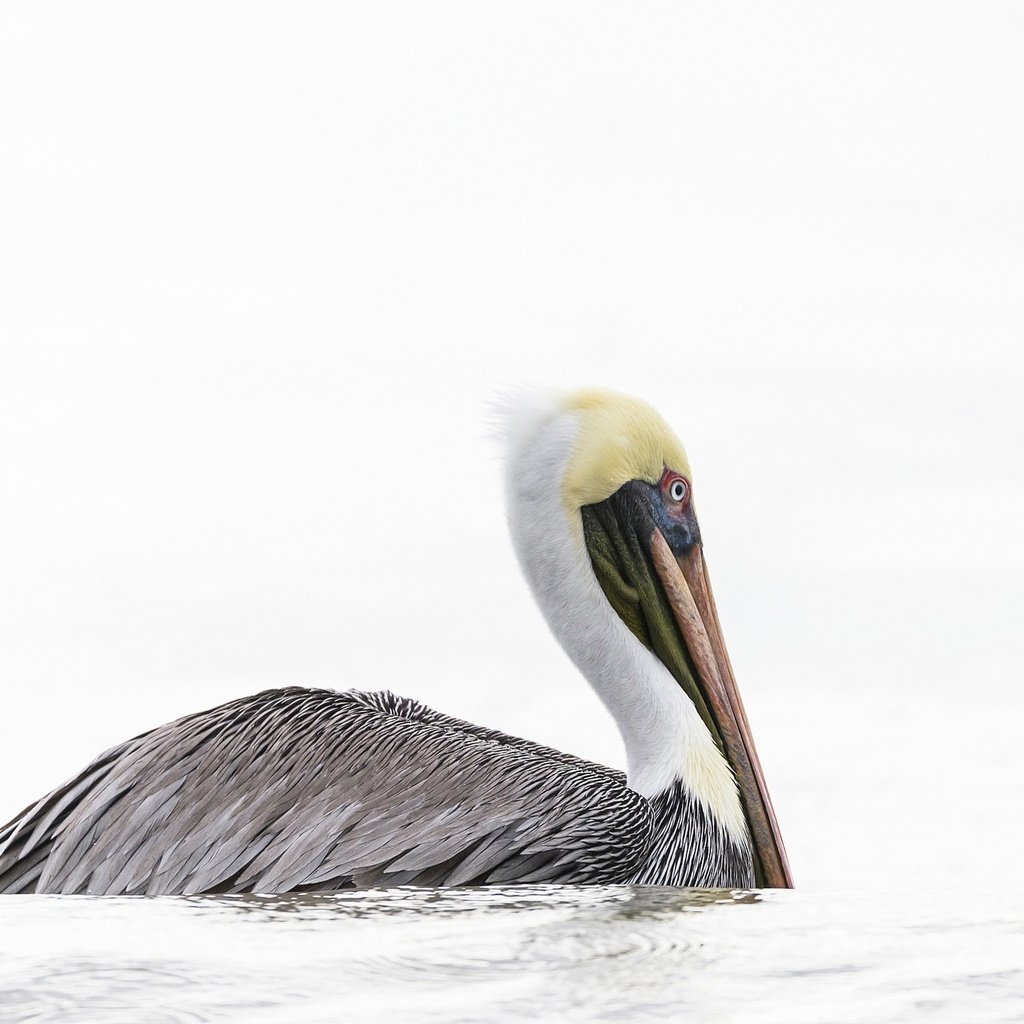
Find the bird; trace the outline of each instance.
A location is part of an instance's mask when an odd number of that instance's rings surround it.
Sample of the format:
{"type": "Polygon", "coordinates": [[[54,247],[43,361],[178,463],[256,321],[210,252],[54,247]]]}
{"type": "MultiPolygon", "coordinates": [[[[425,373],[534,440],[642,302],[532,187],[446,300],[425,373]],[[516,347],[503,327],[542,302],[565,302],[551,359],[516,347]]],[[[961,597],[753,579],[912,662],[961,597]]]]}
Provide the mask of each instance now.
{"type": "Polygon", "coordinates": [[[322,892],[396,886],[505,886],[527,884],[618,884],[729,888],[790,888],[791,870],[724,643],[706,568],[687,453],[662,416],[643,400],[606,389],[534,389],[508,400],[504,410],[506,507],[512,542],[526,581],[550,629],[616,722],[625,748],[626,772],[440,713],[412,698],[381,692],[295,687],[266,690],[162,725],[114,747],[0,828],[0,893],[132,895],[322,892]]]}

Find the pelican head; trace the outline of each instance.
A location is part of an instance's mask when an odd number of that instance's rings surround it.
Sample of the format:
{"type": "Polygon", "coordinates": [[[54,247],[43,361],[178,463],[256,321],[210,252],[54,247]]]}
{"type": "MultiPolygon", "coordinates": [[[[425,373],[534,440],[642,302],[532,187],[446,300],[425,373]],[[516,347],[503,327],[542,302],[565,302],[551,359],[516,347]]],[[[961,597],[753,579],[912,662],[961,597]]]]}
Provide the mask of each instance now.
{"type": "Polygon", "coordinates": [[[757,885],[788,888],[792,883],[787,858],[724,643],[705,564],[690,466],[682,445],[657,411],[639,399],[603,390],[523,395],[510,406],[507,469],[508,513],[513,540],[523,571],[555,636],[586,677],[617,722],[626,747],[628,785],[652,799],[678,783],[709,812],[737,847],[749,852],[757,885]]]}

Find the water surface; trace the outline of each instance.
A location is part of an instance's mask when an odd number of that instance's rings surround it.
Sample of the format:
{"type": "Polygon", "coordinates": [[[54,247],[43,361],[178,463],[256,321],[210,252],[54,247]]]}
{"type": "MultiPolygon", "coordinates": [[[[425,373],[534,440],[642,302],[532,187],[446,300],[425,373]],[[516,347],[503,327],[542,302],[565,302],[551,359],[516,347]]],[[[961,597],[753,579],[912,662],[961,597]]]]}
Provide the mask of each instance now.
{"type": "Polygon", "coordinates": [[[933,1021],[978,1024],[1024,1020],[1024,897],[997,891],[859,893],[702,891],[657,888],[544,886],[453,890],[404,889],[331,895],[131,898],[5,897],[0,900],[0,1021],[150,1024],[192,1021],[309,1022],[652,1021],[793,1023],[933,1021]]]}

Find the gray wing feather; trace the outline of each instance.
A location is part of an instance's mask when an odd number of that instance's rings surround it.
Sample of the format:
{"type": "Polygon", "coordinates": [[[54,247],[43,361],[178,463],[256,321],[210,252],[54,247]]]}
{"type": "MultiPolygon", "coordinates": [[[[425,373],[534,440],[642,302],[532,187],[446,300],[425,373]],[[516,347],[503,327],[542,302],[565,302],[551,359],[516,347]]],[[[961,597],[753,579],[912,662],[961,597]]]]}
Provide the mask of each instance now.
{"type": "Polygon", "coordinates": [[[292,688],[265,692],[172,722],[106,752],[77,776],[0,829],[0,891],[131,894],[306,891],[384,885],[506,884],[520,882],[617,882],[627,879],[647,854],[652,838],[651,804],[627,787],[621,773],[503,733],[466,723],[395,695],[292,688]]]}

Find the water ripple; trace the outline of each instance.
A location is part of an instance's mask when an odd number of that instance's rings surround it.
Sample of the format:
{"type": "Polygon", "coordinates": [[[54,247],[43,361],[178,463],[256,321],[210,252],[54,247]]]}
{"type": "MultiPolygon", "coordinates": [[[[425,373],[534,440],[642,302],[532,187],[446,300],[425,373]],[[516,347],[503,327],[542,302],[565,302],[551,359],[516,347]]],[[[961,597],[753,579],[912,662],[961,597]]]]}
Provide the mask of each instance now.
{"type": "MultiPolygon", "coordinates": [[[[216,1019],[218,1008],[213,994],[220,979],[215,972],[204,972],[188,961],[160,965],[145,961],[110,963],[97,962],[93,959],[72,957],[53,965],[25,963],[27,979],[21,987],[4,989],[0,994],[0,1019],[36,1024],[63,1022],[115,1024],[185,1024],[216,1019]],[[143,991],[148,1005],[144,1010],[139,1006],[139,995],[143,991]]],[[[240,991],[234,991],[221,1009],[221,1016],[233,1016],[241,1009],[257,1009],[270,1004],[265,1001],[247,1001],[240,991]]]]}
{"type": "Polygon", "coordinates": [[[757,1024],[820,1024],[820,1020],[866,1024],[896,1021],[1000,1022],[1019,1019],[1024,989],[1021,896],[991,901],[947,895],[899,893],[885,896],[695,891],[650,888],[542,886],[510,889],[400,890],[330,895],[100,899],[81,897],[6,897],[0,903],[0,1022],[175,1024],[201,1021],[261,1024],[397,1019],[433,1024],[486,1021],[537,1022],[720,1020],[757,1024]]]}

